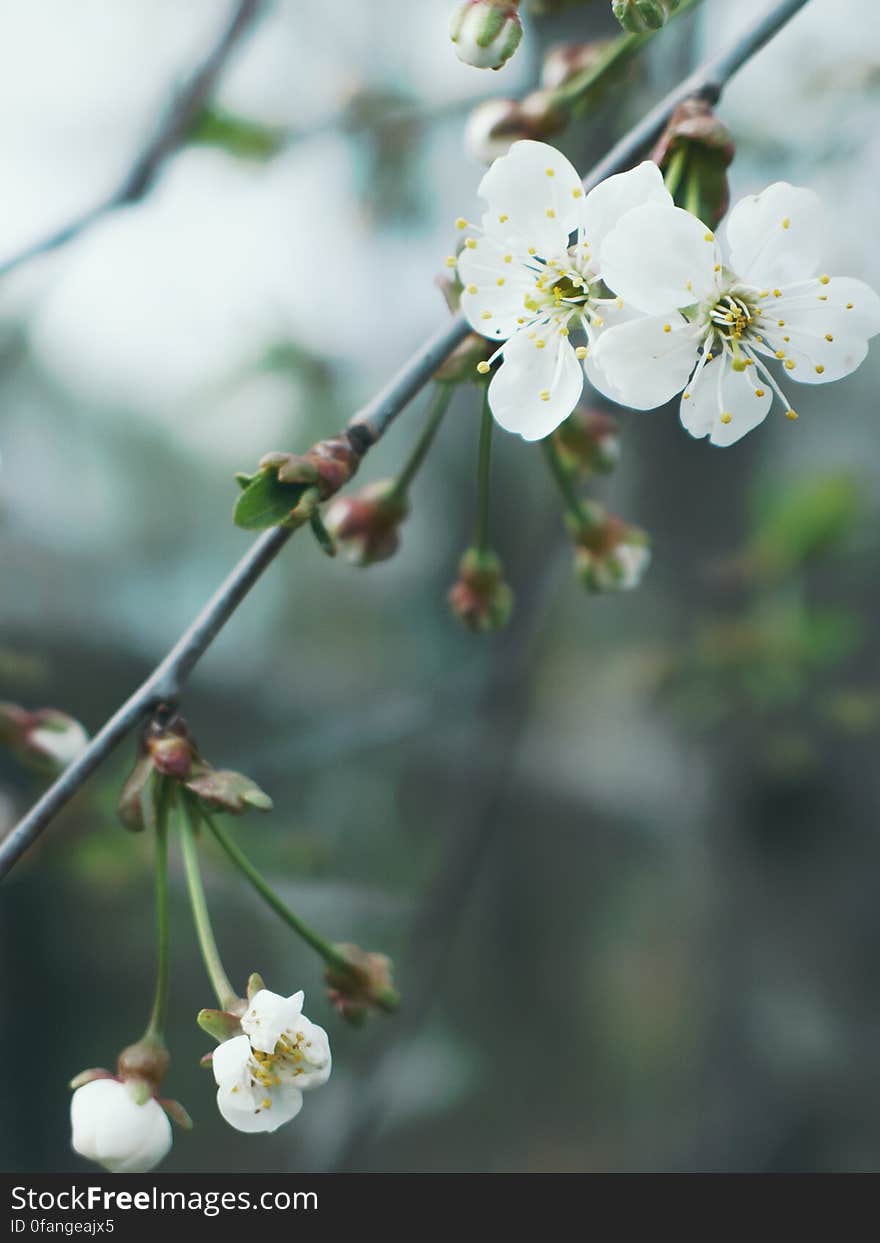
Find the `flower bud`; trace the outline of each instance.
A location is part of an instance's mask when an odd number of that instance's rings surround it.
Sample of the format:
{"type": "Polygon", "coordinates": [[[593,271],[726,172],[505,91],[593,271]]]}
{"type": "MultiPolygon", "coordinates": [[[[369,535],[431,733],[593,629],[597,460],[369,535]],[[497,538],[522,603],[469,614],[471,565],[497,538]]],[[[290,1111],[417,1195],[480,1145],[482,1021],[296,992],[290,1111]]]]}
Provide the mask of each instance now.
{"type": "Polygon", "coordinates": [[[253,808],[263,811],[272,810],[272,800],[246,775],[230,770],[218,770],[202,758],[182,716],[165,705],[160,705],[142,733],[137,760],[122,789],[117,808],[122,824],[131,831],[143,831],[151,821],[156,777],[179,783],[202,800],[210,810],[239,815],[253,808]]]}
{"type": "Polygon", "coordinates": [[[556,91],[581,74],[593,68],[606,52],[611,40],[595,40],[589,42],[574,44],[561,44],[551,47],[545,56],[541,73],[541,85],[549,91],[556,91]]]}
{"type": "Polygon", "coordinates": [[[686,172],[679,182],[679,188],[684,189],[694,177],[699,188],[699,217],[713,229],[726,213],[729,203],[729,190],[727,170],[735,155],[735,145],[729,130],[717,117],[711,105],[702,97],[693,97],[678,105],[649,157],[665,171],[673,157],[685,149],[686,172]]]}
{"type": "Polygon", "coordinates": [[[351,562],[362,567],[391,558],[398,549],[400,542],[399,527],[410,512],[406,497],[396,494],[393,480],[383,480],[370,485],[355,495],[338,497],[329,507],[325,516],[325,526],[345,550],[351,562]]]}
{"type": "Polygon", "coordinates": [[[345,957],[347,963],[328,966],[325,972],[329,999],[343,1018],[356,1027],[364,1022],[371,1008],[392,1012],[399,1006],[399,997],[392,983],[392,963],[389,957],[381,953],[364,951],[354,944],[337,944],[334,948],[345,957]]]}
{"type": "Polygon", "coordinates": [[[514,142],[524,139],[544,139],[560,132],[567,125],[568,115],[551,90],[538,90],[529,94],[521,101],[509,99],[494,99],[486,101],[476,107],[467,121],[464,132],[464,146],[467,154],[478,161],[489,164],[507,153],[514,142]]]}
{"type": "Polygon", "coordinates": [[[514,54],[522,38],[522,26],[518,11],[519,0],[465,0],[456,7],[450,19],[449,31],[458,58],[465,63],[480,68],[500,69],[514,54]]]}
{"type": "Polygon", "coordinates": [[[146,1036],[119,1053],[116,1076],[101,1068],[84,1071],[70,1082],[74,1092],[71,1104],[72,1147],[78,1154],[103,1166],[114,1173],[145,1172],[154,1168],[167,1154],[173,1144],[169,1115],[187,1130],[192,1125],[186,1110],[177,1101],[158,1100],[158,1090],[167,1072],[170,1060],[162,1038],[146,1036]]]}
{"type": "Polygon", "coordinates": [[[509,622],[513,605],[513,594],[511,588],[503,580],[503,568],[500,560],[494,552],[471,548],[464,554],[459,567],[459,576],[449,592],[449,602],[453,612],[468,628],[476,632],[487,632],[503,628],[509,622]]]}
{"type": "Polygon", "coordinates": [[[11,703],[0,703],[0,745],[6,745],[30,768],[46,774],[57,774],[67,768],[82,752],[88,744],[88,735],[82,725],[69,715],[54,708],[29,711],[11,703]]]}
{"type": "Polygon", "coordinates": [[[630,590],[638,586],[650,562],[650,549],[646,533],[616,517],[608,514],[598,505],[590,503],[587,507],[591,521],[587,526],[573,529],[575,545],[575,570],[582,583],[588,590],[596,592],[630,590]]]}
{"type": "Polygon", "coordinates": [[[678,8],[681,0],[612,0],[612,10],[615,17],[623,28],[630,33],[642,33],[660,29],[678,8]]]}
{"type": "Polygon", "coordinates": [[[560,426],[554,434],[554,442],[558,457],[566,470],[586,476],[611,472],[617,464],[620,454],[619,425],[614,417],[603,412],[579,407],[560,426]]]}
{"type": "Polygon", "coordinates": [[[169,1120],[161,1105],[152,1097],[139,1104],[131,1085],[112,1078],[95,1079],[75,1090],[71,1103],[72,1148],[81,1156],[97,1163],[114,1173],[148,1172],[162,1161],[172,1146],[172,1134],[169,1120]]]}

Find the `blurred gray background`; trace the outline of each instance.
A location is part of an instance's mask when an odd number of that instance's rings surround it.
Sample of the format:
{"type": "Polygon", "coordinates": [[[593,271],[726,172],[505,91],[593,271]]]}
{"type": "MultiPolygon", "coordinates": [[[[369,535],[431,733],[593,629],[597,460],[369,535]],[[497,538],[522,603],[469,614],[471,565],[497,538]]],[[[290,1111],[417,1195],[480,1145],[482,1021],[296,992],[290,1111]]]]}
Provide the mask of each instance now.
{"type": "MultiPolygon", "coordinates": [[[[195,1012],[213,1002],[195,945],[175,853],[170,1093],[193,1113],[196,1131],[177,1138],[165,1170],[316,1171],[876,1170],[880,1164],[880,1054],[877,589],[879,351],[852,378],[798,395],[799,423],[775,415],[734,448],[718,451],[685,435],[674,411],[622,415],[623,462],[595,494],[653,535],[655,560],[639,593],[591,598],[574,581],[554,489],[537,448],[497,435],[492,529],[518,598],[514,625],[504,636],[476,637],[457,629],[444,600],[471,527],[478,409],[473,389],[459,394],[417,485],[401,552],[392,562],[361,572],[298,537],[236,616],[195,673],[183,707],[205,755],[253,775],[275,798],[275,813],[234,822],[237,838],[291,903],[330,937],[392,953],[405,1005],[398,1017],[347,1030],[324,1000],[319,966],[206,843],[206,881],[222,948],[235,981],[258,969],[276,991],[306,990],[306,1013],[331,1031],[334,1075],[275,1136],[241,1136],[218,1118],[195,1012]]],[[[0,699],[64,708],[94,731],[167,648],[249,542],[230,522],[235,474],[272,448],[299,449],[336,430],[447,313],[434,283],[459,214],[473,214],[481,168],[462,151],[462,126],[474,101],[531,89],[548,45],[614,32],[604,0],[529,22],[521,52],[500,75],[461,66],[445,35],[451,0],[278,0],[229,63],[202,132],[168,163],[150,195],[0,283],[0,699]]],[[[143,1029],[153,985],[153,919],[149,843],[125,834],[112,811],[134,744],[123,746],[3,887],[0,914],[0,1169],[83,1170],[69,1149],[67,1080],[82,1067],[105,1064],[143,1029]]],[[[0,260],[111,191],[178,84],[211,44],[229,9],[215,0],[37,0],[0,3],[0,260]]],[[[829,203],[828,270],[880,283],[876,229],[880,116],[880,27],[872,0],[815,0],[731,85],[719,112],[737,138],[733,199],[780,177],[815,188],[829,203]]],[[[613,94],[558,140],[582,169],[692,65],[765,7],[707,0],[697,17],[671,25],[613,94]]],[[[422,396],[364,465],[363,482],[393,473],[422,420],[422,396]]],[[[0,755],[0,832],[37,796],[40,782],[0,755]]]]}

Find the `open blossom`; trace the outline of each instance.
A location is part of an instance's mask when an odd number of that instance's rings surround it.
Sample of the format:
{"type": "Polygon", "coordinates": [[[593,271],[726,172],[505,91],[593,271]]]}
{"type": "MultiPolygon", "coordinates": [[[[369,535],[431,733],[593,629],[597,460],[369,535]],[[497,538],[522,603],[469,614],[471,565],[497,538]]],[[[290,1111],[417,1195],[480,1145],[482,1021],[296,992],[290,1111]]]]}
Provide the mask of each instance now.
{"type": "Polygon", "coordinates": [[[712,231],[694,216],[677,208],[647,205],[628,213],[607,237],[602,254],[604,279],[616,293],[645,316],[605,331],[595,347],[597,386],[618,402],[636,409],[656,408],[681,392],[680,418],[688,432],[723,447],[734,443],[764,420],[776,396],[790,419],[798,417],[771,368],[782,367],[788,379],[810,384],[827,383],[852,373],[866,357],[869,339],[880,331],[880,297],[859,279],[819,275],[825,228],[816,194],[781,182],[736,204],[726,226],[727,256],[722,252],[712,231]]]}
{"type": "Polygon", "coordinates": [[[646,203],[665,211],[673,204],[656,165],[647,161],[627,173],[610,177],[585,195],[576,170],[560,152],[545,143],[527,140],[515,143],[508,154],[495,162],[482,179],[478,192],[487,205],[477,237],[469,236],[456,264],[463,287],[461,307],[472,327],[483,336],[504,342],[491,360],[478,366],[484,373],[499,356],[504,359],[489,387],[489,405],[499,425],[531,442],[547,436],[574,410],[583,389],[584,368],[593,381],[593,348],[600,333],[629,317],[629,311],[603,289],[602,250],[606,235],[633,210],[646,203]]]}
{"type": "Polygon", "coordinates": [[[262,988],[252,998],[248,1009],[241,1021],[242,1034],[220,1044],[213,1053],[212,1066],[218,1087],[217,1102],[221,1114],[230,1125],[243,1132],[272,1132],[296,1116],[302,1107],[302,1091],[325,1084],[331,1072],[331,1056],[328,1037],[324,1029],[312,1023],[302,1014],[303,991],[286,998],[262,988]]]}
{"type": "Polygon", "coordinates": [[[172,1134],[169,1119],[159,1102],[153,1096],[139,1104],[133,1085],[108,1076],[96,1079],[76,1089],[71,1102],[72,1147],[80,1155],[103,1166],[114,1173],[146,1172],[152,1169],[166,1156],[172,1145],[172,1134]]]}

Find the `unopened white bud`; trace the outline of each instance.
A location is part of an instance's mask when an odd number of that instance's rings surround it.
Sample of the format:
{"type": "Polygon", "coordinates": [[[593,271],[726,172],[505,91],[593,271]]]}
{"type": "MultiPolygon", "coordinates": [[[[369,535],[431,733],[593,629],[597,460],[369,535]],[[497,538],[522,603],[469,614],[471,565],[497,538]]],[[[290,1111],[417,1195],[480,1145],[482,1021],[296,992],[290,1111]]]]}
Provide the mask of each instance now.
{"type": "Polygon", "coordinates": [[[114,1078],[100,1078],[86,1084],[75,1091],[71,1103],[72,1147],[80,1156],[97,1163],[114,1173],[135,1173],[150,1171],[166,1156],[172,1145],[172,1135],[169,1119],[159,1103],[151,1096],[143,1103],[138,1103],[131,1085],[114,1078]]]}
{"type": "Polygon", "coordinates": [[[681,0],[612,0],[612,12],[622,27],[630,33],[642,33],[660,29],[679,6],[681,0]]]}
{"type": "Polygon", "coordinates": [[[500,69],[514,54],[522,37],[522,26],[518,11],[519,0],[465,0],[455,8],[450,20],[450,36],[459,59],[465,63],[480,68],[500,69]]]}

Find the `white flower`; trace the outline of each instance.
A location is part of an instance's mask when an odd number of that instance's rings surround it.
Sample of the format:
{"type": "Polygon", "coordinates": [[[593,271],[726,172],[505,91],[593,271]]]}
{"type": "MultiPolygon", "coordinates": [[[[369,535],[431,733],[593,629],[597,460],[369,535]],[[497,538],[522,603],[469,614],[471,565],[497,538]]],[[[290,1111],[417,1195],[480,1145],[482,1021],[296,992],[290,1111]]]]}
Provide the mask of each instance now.
{"type": "Polygon", "coordinates": [[[100,1078],[75,1090],[71,1103],[72,1147],[79,1155],[96,1162],[115,1173],[144,1172],[151,1170],[165,1157],[172,1145],[171,1125],[161,1105],[152,1097],[142,1104],[137,1103],[128,1084],[113,1078],[100,1078]]]}
{"type": "Polygon", "coordinates": [[[656,164],[645,162],[629,172],[608,178],[585,196],[576,170],[555,147],[526,139],[514,144],[508,155],[496,161],[483,178],[478,191],[487,204],[479,236],[468,238],[456,264],[464,288],[460,304],[471,326],[482,335],[505,342],[491,361],[503,355],[504,360],[489,387],[489,404],[499,425],[531,441],[549,435],[574,410],[583,388],[583,364],[593,381],[592,350],[600,328],[629,318],[621,300],[605,297],[601,285],[600,251],[607,234],[634,209],[647,203],[667,211],[672,203],[656,164]],[[576,347],[570,336],[579,332],[587,342],[576,347]]]}
{"type": "Polygon", "coordinates": [[[867,284],[851,278],[818,275],[825,231],[819,200],[811,191],[780,182],[736,204],[726,224],[729,259],[724,258],[712,231],[692,215],[680,209],[648,205],[630,212],[607,237],[601,255],[604,278],[612,290],[648,316],[607,330],[596,345],[598,387],[620,403],[640,410],[662,405],[683,389],[680,413],[682,424],[695,437],[708,436],[714,445],[731,445],[764,420],[776,395],[791,420],[798,416],[767,364],[778,361],[794,380],[812,384],[832,382],[853,372],[866,357],[868,340],[880,331],[880,298],[867,284]]]}
{"type": "Polygon", "coordinates": [[[325,1084],[331,1072],[331,1053],[326,1032],[302,1015],[303,991],[286,998],[263,988],[254,995],[241,1023],[244,1034],[221,1043],[213,1053],[212,1066],[218,1087],[217,1105],[226,1122],[242,1132],[273,1131],[296,1116],[302,1107],[302,1091],[325,1084]]]}

